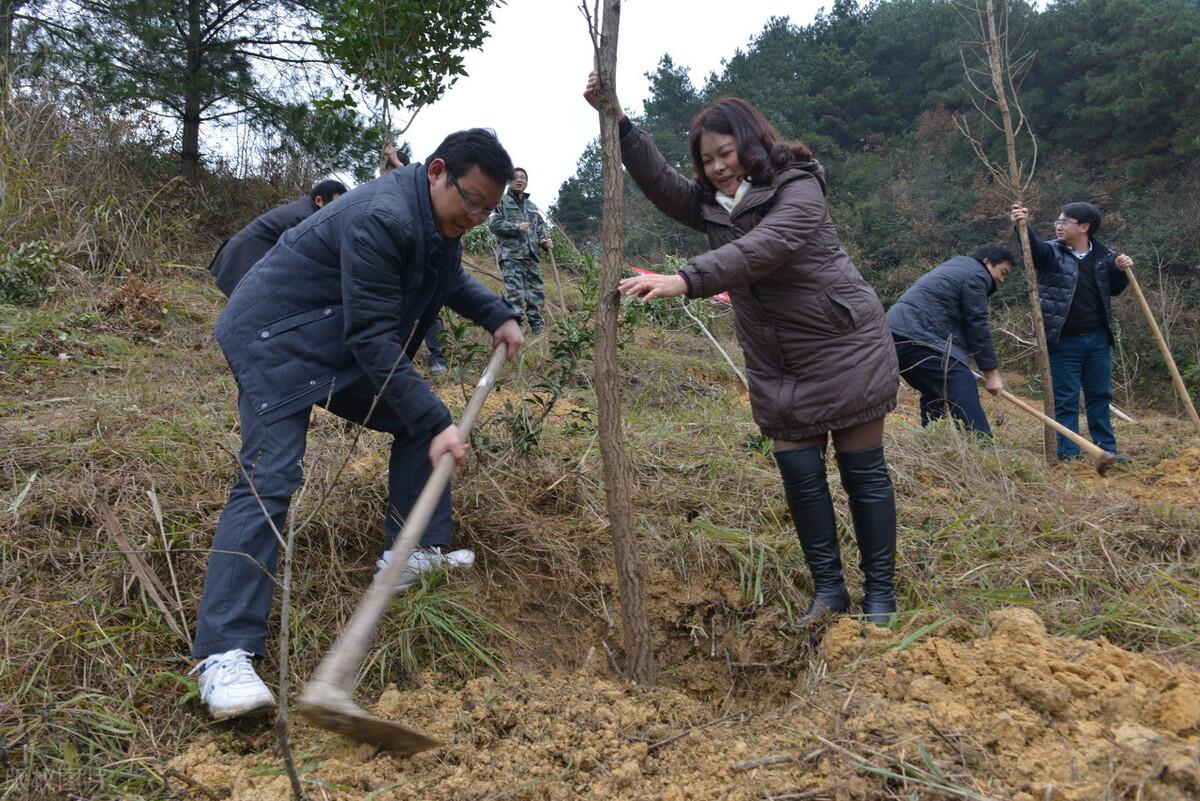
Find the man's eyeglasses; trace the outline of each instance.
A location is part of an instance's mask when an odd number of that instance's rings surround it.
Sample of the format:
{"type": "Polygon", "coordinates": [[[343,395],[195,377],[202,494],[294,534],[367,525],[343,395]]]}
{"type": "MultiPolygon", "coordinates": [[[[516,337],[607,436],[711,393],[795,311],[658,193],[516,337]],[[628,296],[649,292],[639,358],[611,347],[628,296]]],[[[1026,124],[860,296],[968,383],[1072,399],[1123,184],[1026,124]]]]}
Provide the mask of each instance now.
{"type": "Polygon", "coordinates": [[[1077,224],[1078,221],[1067,218],[1059,218],[1054,221],[1054,227],[1065,227],[1070,224],[1077,224]]]}
{"type": "Polygon", "coordinates": [[[490,215],[495,206],[489,208],[478,205],[471,200],[459,184],[451,171],[447,168],[446,172],[447,178],[450,183],[455,189],[466,205],[466,209],[469,214],[476,216],[483,216],[490,215]]]}

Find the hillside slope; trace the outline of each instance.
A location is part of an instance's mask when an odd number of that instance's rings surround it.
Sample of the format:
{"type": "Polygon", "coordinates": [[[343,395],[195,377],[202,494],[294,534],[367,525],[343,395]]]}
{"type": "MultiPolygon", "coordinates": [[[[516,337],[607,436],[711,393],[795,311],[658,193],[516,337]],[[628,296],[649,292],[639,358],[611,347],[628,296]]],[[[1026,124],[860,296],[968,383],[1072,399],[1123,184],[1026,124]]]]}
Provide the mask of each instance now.
{"type": "MultiPolygon", "coordinates": [[[[549,288],[551,332],[508,372],[482,419],[472,456],[456,477],[457,539],[479,553],[476,570],[437,576],[398,601],[364,670],[360,695],[378,711],[441,738],[445,747],[409,760],[394,760],[296,723],[296,752],[313,798],[779,798],[1186,799],[1199,794],[1200,582],[1195,535],[1200,528],[1200,450],[1185,423],[1148,412],[1117,431],[1132,462],[1102,479],[1081,463],[1048,470],[1041,462],[1038,424],[992,405],[998,442],[985,449],[945,427],[919,428],[914,397],[905,390],[886,436],[900,513],[900,617],[893,632],[864,627],[849,618],[809,637],[788,628],[807,595],[807,577],[770,457],[754,429],[739,381],[682,313],[631,311],[625,333],[623,402],[662,687],[643,691],[618,676],[622,641],[604,507],[584,323],[563,316],[549,288]],[[479,650],[453,644],[464,631],[479,650]]],[[[65,289],[41,307],[12,307],[0,329],[0,428],[6,534],[0,541],[0,583],[4,654],[0,668],[1,798],[287,798],[287,784],[265,720],[210,725],[195,702],[186,642],[211,536],[228,487],[237,446],[234,383],[209,333],[221,299],[200,269],[139,281],[65,289]],[[135,577],[130,557],[141,560],[163,585],[157,602],[135,577]]],[[[369,581],[380,542],[387,441],[317,414],[310,442],[297,562],[294,676],[307,677],[369,581]]],[[[436,385],[452,409],[461,409],[486,355],[477,340],[451,329],[452,372],[436,385]]],[[[714,306],[709,318],[719,339],[733,352],[727,310],[714,306]]],[[[279,660],[273,653],[262,666],[273,683],[279,660]]],[[[573,310],[583,306],[573,283],[565,293],[573,310]]],[[[857,559],[847,532],[847,563],[857,559]]]]}

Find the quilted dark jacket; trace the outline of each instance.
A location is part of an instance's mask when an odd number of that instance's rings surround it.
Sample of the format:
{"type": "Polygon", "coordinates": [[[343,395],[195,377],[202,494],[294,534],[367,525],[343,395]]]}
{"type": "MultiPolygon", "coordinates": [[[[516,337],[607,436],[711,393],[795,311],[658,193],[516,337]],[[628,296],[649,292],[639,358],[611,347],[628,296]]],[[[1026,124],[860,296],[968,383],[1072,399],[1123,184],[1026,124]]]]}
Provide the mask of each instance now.
{"type": "Polygon", "coordinates": [[[447,410],[409,361],[443,304],[491,331],[518,315],[512,307],[462,271],[460,240],[444,238],[436,229],[424,165],[411,165],[361,185],[284,234],[280,240],[242,280],[216,323],[216,334],[243,393],[247,394],[267,424],[322,400],[329,394],[364,378],[377,390],[387,384],[381,399],[415,431],[440,431],[452,422],[447,410]]]}
{"type": "Polygon", "coordinates": [[[887,312],[890,330],[904,338],[935,349],[969,367],[972,355],[981,371],[991,370],[998,366],[988,322],[988,297],[995,287],[995,282],[982,263],[971,257],[960,255],[952,258],[931,270],[915,282],[887,312]]]}
{"type": "MultiPolygon", "coordinates": [[[[1056,240],[1042,241],[1030,225],[1029,236],[1038,283],[1043,320],[1048,344],[1059,341],[1076,288],[1078,277],[1078,262],[1067,245],[1056,240]]],[[[1118,295],[1129,285],[1128,277],[1115,267],[1116,253],[1096,239],[1092,239],[1092,245],[1096,252],[1096,281],[1108,324],[1107,329],[1110,346],[1113,342],[1112,327],[1111,297],[1118,295]]]]}

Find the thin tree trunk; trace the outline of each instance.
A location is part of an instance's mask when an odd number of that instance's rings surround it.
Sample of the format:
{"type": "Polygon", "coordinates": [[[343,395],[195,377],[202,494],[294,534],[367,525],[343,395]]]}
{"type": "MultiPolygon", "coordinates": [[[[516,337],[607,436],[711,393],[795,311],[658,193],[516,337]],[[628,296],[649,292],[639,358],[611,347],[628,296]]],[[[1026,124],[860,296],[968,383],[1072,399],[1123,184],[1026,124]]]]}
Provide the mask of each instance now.
{"type": "Polygon", "coordinates": [[[0,0],[0,103],[7,105],[9,94],[9,83],[12,34],[15,11],[24,4],[25,0],[0,0]]]}
{"type": "MultiPolygon", "coordinates": [[[[1024,205],[1019,163],[1016,151],[1016,139],[1004,76],[1004,62],[996,22],[994,0],[987,0],[987,51],[993,88],[1005,135],[1009,181],[1017,203],[1024,205]]],[[[1038,363],[1043,385],[1043,410],[1048,417],[1055,418],[1055,407],[1046,336],[1040,302],[1036,272],[1033,261],[1027,223],[1021,220],[1017,225],[1032,312],[1038,363]]],[[[1049,465],[1056,462],[1055,434],[1052,428],[1045,426],[1043,433],[1044,456],[1049,465]]]]}
{"type": "Polygon", "coordinates": [[[188,0],[187,9],[187,62],[184,89],[184,111],[182,117],[181,175],[190,186],[199,185],[199,132],[201,121],[201,72],[203,65],[201,46],[202,25],[200,10],[200,0],[188,0]]]}
{"type": "MultiPolygon", "coordinates": [[[[595,333],[595,380],[598,404],[598,418],[607,506],[614,545],[619,584],[622,623],[625,631],[626,669],[629,676],[643,686],[654,686],[656,672],[644,592],[644,573],[632,521],[630,468],[624,445],[617,356],[617,333],[620,299],[616,286],[620,277],[623,261],[624,198],[618,126],[620,110],[609,103],[601,103],[600,118],[604,199],[602,225],[603,252],[595,333]]],[[[601,92],[611,95],[615,88],[615,79],[620,0],[605,0],[599,50],[597,56],[601,92]]]]}
{"type": "Polygon", "coordinates": [[[279,656],[279,693],[277,713],[274,729],[291,787],[294,801],[306,801],[290,745],[289,734],[289,700],[290,684],[289,677],[292,575],[293,571],[296,524],[289,520],[288,531],[284,544],[279,656]]]}

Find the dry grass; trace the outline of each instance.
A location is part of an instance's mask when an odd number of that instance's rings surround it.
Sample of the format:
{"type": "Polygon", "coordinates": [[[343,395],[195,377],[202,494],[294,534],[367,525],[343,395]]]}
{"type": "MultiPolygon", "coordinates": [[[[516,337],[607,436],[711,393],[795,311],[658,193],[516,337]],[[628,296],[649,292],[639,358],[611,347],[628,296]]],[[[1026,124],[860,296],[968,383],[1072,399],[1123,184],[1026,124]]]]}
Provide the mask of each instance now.
{"type": "MultiPolygon", "coordinates": [[[[49,305],[15,312],[0,344],[11,368],[0,377],[0,516],[0,585],[18,590],[0,598],[0,670],[1,798],[167,798],[160,762],[209,726],[194,701],[187,648],[143,590],[100,522],[105,504],[163,584],[172,613],[190,621],[198,598],[207,547],[232,476],[236,428],[233,384],[208,332],[220,298],[199,269],[158,274],[151,284],[166,308],[149,332],[128,303],[101,312],[96,300],[105,287],[69,285],[49,305]],[[147,493],[161,505],[161,525],[147,493]]],[[[997,421],[998,443],[985,449],[948,427],[918,428],[908,396],[887,434],[900,508],[900,628],[910,632],[949,617],[941,631],[970,630],[988,611],[1015,603],[1030,606],[1057,632],[1096,636],[1167,659],[1200,665],[1196,503],[1144,503],[1078,471],[1048,470],[1039,462],[1038,427],[1009,413],[997,421]]],[[[770,457],[759,440],[737,379],[695,332],[644,323],[629,330],[624,351],[626,427],[634,463],[636,514],[652,581],[650,603],[666,681],[719,705],[735,697],[770,704],[788,689],[826,683],[810,644],[782,634],[807,594],[807,577],[770,457]]],[[[459,540],[479,551],[478,569],[435,588],[468,612],[483,652],[507,658],[510,671],[579,661],[599,639],[621,650],[597,443],[585,411],[594,407],[586,361],[525,454],[512,447],[514,421],[537,419],[544,408],[531,399],[553,367],[549,343],[542,339],[506,377],[500,395],[510,402],[481,423],[473,457],[455,480],[459,540]],[[517,635],[511,643],[488,620],[517,635]]],[[[329,496],[297,543],[294,675],[307,676],[369,580],[381,538],[386,441],[374,434],[359,439],[336,418],[318,416],[310,439],[308,503],[329,496]]],[[[487,664],[487,659],[446,659],[447,644],[425,649],[409,632],[380,639],[361,687],[366,696],[433,663],[451,683],[487,664]]],[[[1139,470],[1172,453],[1186,426],[1153,418],[1149,428],[1119,431],[1139,470]]],[[[482,349],[458,348],[461,372],[440,384],[452,406],[460,403],[482,363],[482,349]]],[[[244,748],[262,748],[263,728],[247,723],[214,730],[244,748]]],[[[844,533],[848,567],[857,557],[848,528],[844,533]]],[[[720,319],[716,334],[731,346],[727,320],[720,319]]],[[[847,522],[843,496],[834,488],[840,515],[847,522]]]]}

